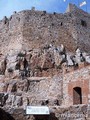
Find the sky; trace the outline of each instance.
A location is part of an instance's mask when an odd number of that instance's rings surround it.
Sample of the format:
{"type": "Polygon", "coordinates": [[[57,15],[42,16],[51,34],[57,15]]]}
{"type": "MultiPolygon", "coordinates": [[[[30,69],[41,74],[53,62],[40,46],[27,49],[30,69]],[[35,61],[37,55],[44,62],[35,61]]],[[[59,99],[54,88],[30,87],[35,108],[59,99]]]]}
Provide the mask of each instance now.
{"type": "MultiPolygon", "coordinates": [[[[1,19],[5,16],[9,17],[9,16],[13,14],[14,11],[17,11],[18,12],[22,10],[27,10],[33,8],[31,7],[35,7],[36,10],[45,10],[50,13],[56,12],[59,13],[64,13],[69,3],[72,3],[77,5],[78,7],[80,3],[84,1],[85,1],[85,0],[0,0],[0,19],[1,19]]],[[[90,13],[90,0],[87,0],[86,1],[87,1],[87,6],[85,5],[80,8],[90,13]]]]}

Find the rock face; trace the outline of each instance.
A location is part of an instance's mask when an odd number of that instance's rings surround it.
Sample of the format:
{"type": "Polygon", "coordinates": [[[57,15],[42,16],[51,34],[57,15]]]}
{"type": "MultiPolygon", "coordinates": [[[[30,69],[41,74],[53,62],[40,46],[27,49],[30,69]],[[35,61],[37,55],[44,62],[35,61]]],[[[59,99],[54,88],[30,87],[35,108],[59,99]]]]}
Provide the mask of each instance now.
{"type": "Polygon", "coordinates": [[[0,108],[0,119],[3,120],[15,120],[11,115],[0,108]]]}
{"type": "MultiPolygon", "coordinates": [[[[64,105],[66,106],[70,106],[74,104],[90,104],[90,92],[89,94],[90,88],[90,54],[89,56],[90,45],[89,40],[90,42],[90,15],[79,9],[75,6],[70,4],[68,9],[65,14],[56,14],[58,13],[49,14],[44,11],[35,11],[34,9],[26,11],[22,11],[18,13],[15,12],[10,18],[4,17],[4,19],[0,21],[0,106],[6,109],[17,109],[21,108],[25,110],[27,105],[44,106],[51,106],[55,107],[55,106],[59,107],[64,105]]],[[[24,117],[22,113],[22,116],[20,116],[20,120],[31,119],[29,120],[38,119],[38,115],[35,119],[34,116],[28,117],[30,116],[24,117]]],[[[63,120],[60,116],[56,117],[56,111],[54,111],[51,119],[56,120],[62,119],[63,120]]],[[[60,112],[57,116],[61,113],[60,108],[56,110],[60,112]]],[[[54,109],[52,107],[51,111],[54,109]]],[[[15,116],[19,114],[18,112],[15,116]]],[[[85,106],[85,110],[87,109],[85,106]]],[[[18,116],[17,120],[19,119],[18,116]]]]}
{"type": "Polygon", "coordinates": [[[41,120],[41,119],[46,120],[50,120],[48,119],[55,120],[68,120],[66,119],[75,120],[80,120],[78,119],[83,120],[88,120],[89,116],[87,109],[88,106],[86,105],[76,105],[78,106],[65,107],[67,108],[58,107],[54,106],[56,107],[50,107],[49,109],[51,110],[51,114],[49,116],[45,115],[47,116],[41,115],[42,116],[34,115],[25,115],[25,111],[22,109],[21,108],[8,110],[6,111],[10,112],[15,120],[36,120],[40,119],[41,120]]]}

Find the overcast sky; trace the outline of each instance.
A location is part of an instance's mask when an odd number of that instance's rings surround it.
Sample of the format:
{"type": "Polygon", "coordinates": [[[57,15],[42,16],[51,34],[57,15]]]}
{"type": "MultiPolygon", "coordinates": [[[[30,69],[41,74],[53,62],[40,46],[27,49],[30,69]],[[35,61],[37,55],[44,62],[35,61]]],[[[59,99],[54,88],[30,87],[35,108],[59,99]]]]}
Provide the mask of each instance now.
{"type": "MultiPolygon", "coordinates": [[[[76,4],[78,7],[78,1],[79,1],[79,3],[83,2],[84,0],[67,0],[66,1],[65,3],[64,0],[0,0],[0,19],[4,18],[2,17],[5,16],[9,17],[13,12],[14,11],[18,11],[16,12],[27,9],[31,9],[32,5],[33,6],[38,10],[46,10],[48,12],[56,12],[60,13],[65,12],[66,9],[69,2],[76,4]]],[[[87,2],[87,10],[90,14],[90,0],[86,0],[87,2]]],[[[86,5],[80,8],[82,8],[82,9],[86,11],[86,5]]]]}

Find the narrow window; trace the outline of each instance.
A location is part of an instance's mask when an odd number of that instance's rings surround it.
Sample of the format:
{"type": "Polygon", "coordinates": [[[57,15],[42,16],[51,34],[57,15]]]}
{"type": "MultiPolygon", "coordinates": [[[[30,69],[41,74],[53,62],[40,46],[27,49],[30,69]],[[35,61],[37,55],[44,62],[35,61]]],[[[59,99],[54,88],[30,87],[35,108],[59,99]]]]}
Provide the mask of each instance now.
{"type": "Polygon", "coordinates": [[[86,21],[82,20],[81,21],[81,25],[84,27],[88,26],[87,25],[86,21]]]}

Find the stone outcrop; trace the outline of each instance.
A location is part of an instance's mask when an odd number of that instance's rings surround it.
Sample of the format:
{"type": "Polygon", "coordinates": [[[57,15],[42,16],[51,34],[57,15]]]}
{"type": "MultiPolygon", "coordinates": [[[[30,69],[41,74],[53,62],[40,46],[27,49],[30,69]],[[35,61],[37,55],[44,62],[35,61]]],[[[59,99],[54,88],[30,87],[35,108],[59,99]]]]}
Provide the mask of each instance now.
{"type": "Polygon", "coordinates": [[[86,105],[76,105],[78,106],[63,107],[64,108],[60,107],[56,107],[58,106],[53,107],[49,107],[50,111],[50,115],[49,116],[45,116],[41,115],[42,116],[32,115],[26,115],[26,111],[21,108],[15,109],[9,109],[9,110],[7,109],[6,111],[12,114],[13,118],[16,120],[16,119],[19,120],[28,120],[26,119],[31,120],[35,120],[39,119],[48,120],[48,119],[55,120],[64,120],[68,119],[73,120],[80,120],[78,119],[82,120],[80,119],[84,120],[88,120],[89,116],[89,111],[87,110],[88,106],[86,105]]]}
{"type": "MultiPolygon", "coordinates": [[[[21,108],[25,110],[27,105],[36,105],[43,106],[41,105],[54,106],[60,106],[64,105],[68,106],[71,99],[69,101],[69,94],[67,90],[68,85],[73,84],[68,82],[72,79],[76,80],[82,76],[83,80],[89,77],[89,73],[90,67],[89,63],[86,59],[89,55],[84,52],[82,52],[78,47],[75,53],[67,52],[64,46],[63,45],[59,46],[50,45],[49,44],[47,48],[45,44],[45,47],[36,51],[34,48],[31,52],[25,51],[21,51],[14,56],[14,55],[7,56],[6,61],[7,62],[6,67],[4,74],[1,73],[0,78],[1,78],[0,85],[0,106],[6,108],[4,109],[8,108],[12,109],[12,108],[16,109],[21,108]],[[78,76],[74,75],[78,74],[78,76]],[[85,78],[85,73],[86,75],[86,77],[85,78]]],[[[89,100],[82,101],[87,104],[89,100]]],[[[60,119],[56,117],[55,117],[55,119],[60,119]]],[[[31,118],[29,119],[35,119],[33,118],[29,117],[31,118]]],[[[87,96],[86,94],[86,98],[87,100],[87,96]]],[[[71,100],[70,105],[72,102],[71,100]]],[[[82,83],[85,84],[85,83],[86,82],[82,83]]]]}
{"type": "Polygon", "coordinates": [[[3,120],[15,120],[10,114],[6,112],[2,109],[0,107],[0,119],[3,120]]]}

